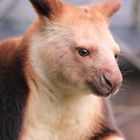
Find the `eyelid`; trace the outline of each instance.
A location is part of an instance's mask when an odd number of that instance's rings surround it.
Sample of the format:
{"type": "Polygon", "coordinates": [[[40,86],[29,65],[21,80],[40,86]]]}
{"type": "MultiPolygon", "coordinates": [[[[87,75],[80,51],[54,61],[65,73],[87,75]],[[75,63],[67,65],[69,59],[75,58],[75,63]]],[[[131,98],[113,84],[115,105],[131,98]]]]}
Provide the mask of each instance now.
{"type": "Polygon", "coordinates": [[[90,53],[90,50],[84,47],[75,47],[76,50],[84,49],[89,51],[90,53]]]}
{"type": "Polygon", "coordinates": [[[92,57],[94,55],[95,57],[98,50],[97,47],[84,47],[80,46],[82,47],[78,46],[74,48],[76,49],[74,50],[79,51],[80,49],[84,49],[88,50],[89,54],[89,57],[92,57]]]}

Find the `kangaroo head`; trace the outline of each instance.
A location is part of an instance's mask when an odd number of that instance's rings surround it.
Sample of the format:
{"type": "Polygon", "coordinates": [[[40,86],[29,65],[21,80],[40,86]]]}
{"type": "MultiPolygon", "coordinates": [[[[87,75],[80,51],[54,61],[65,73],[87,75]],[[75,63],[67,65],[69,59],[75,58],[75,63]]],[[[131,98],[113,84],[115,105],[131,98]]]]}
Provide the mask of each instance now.
{"type": "Polygon", "coordinates": [[[111,16],[119,9],[122,0],[111,0],[107,2],[92,5],[82,6],[76,7],[72,5],[64,3],[59,0],[30,0],[32,4],[37,12],[39,17],[32,27],[32,33],[30,33],[30,44],[29,53],[33,69],[38,73],[43,80],[49,79],[50,82],[60,88],[71,88],[81,90],[91,90],[95,94],[101,96],[107,96],[116,92],[119,88],[122,82],[122,76],[117,63],[116,58],[120,51],[119,47],[114,40],[108,28],[108,22],[111,16]]]}

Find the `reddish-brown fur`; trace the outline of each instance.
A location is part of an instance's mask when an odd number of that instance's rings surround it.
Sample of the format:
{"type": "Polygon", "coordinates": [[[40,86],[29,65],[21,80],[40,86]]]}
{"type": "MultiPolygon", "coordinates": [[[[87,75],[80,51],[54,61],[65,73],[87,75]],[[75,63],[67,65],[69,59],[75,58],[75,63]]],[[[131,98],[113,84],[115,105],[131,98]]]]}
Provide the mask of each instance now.
{"type": "Polygon", "coordinates": [[[7,65],[8,62],[9,64],[9,60],[10,61],[12,57],[15,52],[15,51],[17,48],[21,40],[21,38],[13,38],[15,39],[11,39],[0,42],[0,51],[2,55],[0,55],[0,64],[3,65],[1,64],[7,65]],[[8,56],[6,58],[3,56],[8,56]]]}
{"type": "Polygon", "coordinates": [[[24,113],[22,121],[21,130],[17,138],[11,140],[94,140],[124,140],[112,119],[108,103],[108,101],[103,97],[116,92],[120,86],[122,81],[122,77],[115,59],[114,56],[120,52],[119,48],[113,39],[108,29],[108,19],[120,8],[120,0],[111,0],[105,3],[86,6],[76,7],[72,5],[63,3],[58,0],[51,1],[45,0],[37,1],[39,0],[30,0],[38,14],[38,18],[36,20],[22,37],[0,42],[0,65],[8,66],[14,59],[15,54],[20,57],[24,75],[29,88],[26,106],[24,106],[24,113]],[[83,58],[76,51],[82,48],[86,49],[90,51],[90,56],[83,58]],[[112,84],[115,88],[110,87],[110,83],[103,81],[102,85],[100,77],[105,73],[112,80],[112,84]]]}

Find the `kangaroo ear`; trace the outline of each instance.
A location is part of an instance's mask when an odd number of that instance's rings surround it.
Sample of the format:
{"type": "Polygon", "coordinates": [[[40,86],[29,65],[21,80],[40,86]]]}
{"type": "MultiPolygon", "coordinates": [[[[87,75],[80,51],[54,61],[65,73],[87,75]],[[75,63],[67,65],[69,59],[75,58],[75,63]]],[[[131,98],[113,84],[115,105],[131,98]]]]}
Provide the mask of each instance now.
{"type": "Polygon", "coordinates": [[[122,0],[108,0],[108,2],[104,3],[103,6],[103,11],[106,15],[107,17],[111,17],[112,16],[120,9],[122,2],[122,0]]]}
{"type": "Polygon", "coordinates": [[[59,1],[61,0],[30,0],[30,1],[35,9],[39,15],[42,15],[46,17],[50,18],[55,15],[59,13],[62,5],[63,4],[59,1]]]}

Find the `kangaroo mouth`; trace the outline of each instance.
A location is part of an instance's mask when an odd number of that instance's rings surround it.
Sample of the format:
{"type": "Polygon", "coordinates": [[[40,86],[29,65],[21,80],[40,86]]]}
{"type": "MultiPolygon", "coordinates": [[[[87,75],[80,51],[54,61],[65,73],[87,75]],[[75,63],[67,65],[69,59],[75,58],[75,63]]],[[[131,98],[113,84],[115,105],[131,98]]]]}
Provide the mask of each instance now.
{"type": "Polygon", "coordinates": [[[89,82],[87,82],[87,85],[93,94],[94,94],[101,97],[107,97],[111,95],[112,93],[111,92],[105,93],[100,91],[100,89],[96,87],[93,83],[89,82]]]}

